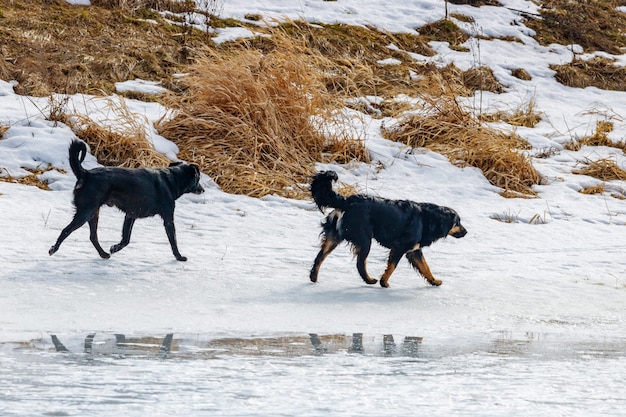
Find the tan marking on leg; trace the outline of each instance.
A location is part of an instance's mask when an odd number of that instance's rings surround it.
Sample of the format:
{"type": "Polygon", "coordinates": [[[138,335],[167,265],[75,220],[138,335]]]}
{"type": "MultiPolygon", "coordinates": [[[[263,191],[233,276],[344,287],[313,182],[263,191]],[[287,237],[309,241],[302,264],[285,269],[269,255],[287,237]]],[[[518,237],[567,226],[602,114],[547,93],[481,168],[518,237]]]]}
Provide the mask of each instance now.
{"type": "Polygon", "coordinates": [[[385,270],[380,279],[380,285],[383,287],[389,287],[388,281],[390,277],[395,270],[397,266],[389,262],[385,270]]]}
{"type": "Polygon", "coordinates": [[[423,256],[417,259],[417,267],[419,271],[430,284],[434,286],[438,286],[441,285],[442,281],[437,279],[433,276],[431,271],[423,256]]]}
{"type": "Polygon", "coordinates": [[[437,279],[433,276],[427,263],[420,250],[408,253],[407,258],[413,267],[417,269],[422,276],[433,286],[439,286],[443,282],[437,279]]]}
{"type": "Polygon", "coordinates": [[[321,249],[316,258],[310,274],[310,280],[313,282],[317,282],[318,275],[320,267],[323,262],[332,251],[337,247],[338,243],[332,239],[325,238],[322,243],[321,249]]]}

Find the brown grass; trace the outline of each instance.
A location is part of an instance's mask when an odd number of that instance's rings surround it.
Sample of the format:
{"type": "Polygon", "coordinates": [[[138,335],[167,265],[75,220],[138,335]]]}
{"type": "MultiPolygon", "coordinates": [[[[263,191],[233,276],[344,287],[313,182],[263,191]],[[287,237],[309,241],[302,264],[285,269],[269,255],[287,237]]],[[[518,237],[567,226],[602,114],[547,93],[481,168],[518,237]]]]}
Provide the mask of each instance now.
{"type": "Polygon", "coordinates": [[[624,149],[624,145],[612,141],[607,135],[613,130],[613,123],[609,121],[603,120],[597,122],[595,132],[591,135],[582,138],[577,140],[574,140],[564,145],[565,150],[578,151],[583,146],[603,146],[614,147],[624,149]]]}
{"type": "Polygon", "coordinates": [[[87,116],[79,115],[65,117],[65,122],[72,127],[76,135],[88,144],[91,152],[101,165],[110,166],[135,168],[142,167],[163,167],[168,166],[170,162],[167,157],[155,150],[145,131],[145,121],[137,119],[128,108],[124,106],[123,101],[117,102],[109,101],[110,113],[116,116],[112,119],[102,122],[96,122],[87,116]]]}
{"type": "Polygon", "coordinates": [[[536,110],[536,103],[533,98],[519,107],[514,109],[511,111],[500,111],[490,114],[483,114],[479,115],[479,120],[486,122],[495,122],[502,121],[513,126],[534,128],[533,127],[542,120],[541,113],[536,110]]]}
{"type": "Polygon", "coordinates": [[[567,64],[550,66],[557,72],[555,78],[561,83],[567,86],[577,88],[583,88],[591,86],[607,90],[626,91],[626,67],[615,65],[615,61],[604,58],[596,57],[590,60],[585,60],[575,59],[567,64]]]}
{"type": "Polygon", "coordinates": [[[581,168],[572,171],[574,174],[585,175],[593,177],[603,181],[620,180],[626,180],[626,171],[619,167],[615,160],[608,158],[604,158],[594,161],[586,160],[581,168]]]}
{"type": "Polygon", "coordinates": [[[484,5],[499,6],[503,6],[496,0],[445,0],[453,4],[466,5],[470,5],[475,7],[479,7],[484,5]]]}
{"type": "Polygon", "coordinates": [[[451,47],[457,47],[468,40],[470,36],[463,32],[453,21],[445,19],[427,24],[419,28],[419,33],[431,40],[444,41],[449,43],[451,47]]]}
{"type": "Polygon", "coordinates": [[[503,196],[535,196],[532,186],[540,183],[541,178],[534,168],[530,157],[521,152],[520,149],[529,149],[528,143],[514,135],[509,135],[486,127],[462,109],[453,96],[443,96],[431,101],[421,114],[413,114],[404,118],[397,126],[385,129],[384,136],[392,140],[400,141],[412,147],[425,147],[448,156],[453,163],[463,166],[472,166],[481,169],[488,180],[494,185],[504,189],[503,196]]]}
{"type": "Polygon", "coordinates": [[[192,75],[185,81],[189,89],[180,97],[171,97],[170,106],[175,109],[173,116],[158,123],[159,132],[179,145],[181,158],[199,164],[225,191],[258,197],[270,194],[278,194],[290,197],[303,197],[302,190],[296,186],[307,182],[316,161],[334,161],[346,162],[354,159],[368,161],[368,155],[361,141],[339,125],[330,126],[335,100],[325,87],[324,74],[320,72],[320,57],[313,57],[302,52],[301,46],[283,37],[281,47],[264,54],[248,49],[241,49],[229,54],[210,53],[192,67],[192,75]]]}
{"type": "Polygon", "coordinates": [[[371,28],[338,24],[311,24],[301,21],[288,21],[267,30],[271,37],[260,37],[222,46],[229,49],[241,47],[256,49],[266,53],[280,47],[286,37],[300,44],[307,54],[324,59],[317,62],[323,64],[324,81],[329,91],[344,96],[363,96],[367,95],[394,96],[402,92],[410,95],[418,90],[410,78],[409,71],[416,65],[407,52],[430,56],[435,54],[428,44],[428,38],[413,33],[391,34],[371,28]],[[391,57],[400,60],[401,65],[387,66],[379,65],[378,61],[391,57]],[[397,45],[398,50],[388,49],[389,44],[397,45]]]}
{"type": "Polygon", "coordinates": [[[590,195],[600,194],[604,194],[605,190],[606,190],[604,184],[597,184],[599,185],[594,185],[585,187],[579,191],[581,194],[590,195]]]}
{"type": "Polygon", "coordinates": [[[511,71],[511,74],[518,79],[527,81],[532,80],[531,76],[525,69],[521,68],[516,68],[511,71]]]}
{"type": "Polygon", "coordinates": [[[21,1],[0,0],[2,15],[0,30],[2,45],[0,49],[0,78],[13,79],[20,83],[14,88],[18,94],[44,96],[54,93],[77,93],[108,94],[115,91],[114,83],[136,78],[151,80],[166,80],[174,73],[179,71],[186,62],[188,49],[179,35],[181,28],[166,24],[161,18],[161,24],[154,25],[120,8],[107,8],[95,6],[74,6],[64,1],[37,0],[21,1]]]}
{"type": "Polygon", "coordinates": [[[483,66],[475,68],[472,68],[462,73],[462,77],[461,79],[464,86],[472,91],[476,91],[481,90],[496,93],[503,93],[505,90],[505,86],[498,82],[495,77],[491,68],[483,66]]]}
{"type": "Polygon", "coordinates": [[[9,130],[10,126],[11,125],[7,125],[0,123],[0,139],[2,139],[5,133],[9,130]]]}
{"type": "Polygon", "coordinates": [[[543,45],[554,43],[565,45],[572,44],[580,44],[586,52],[597,51],[603,51],[613,54],[619,55],[623,54],[622,48],[626,47],[626,15],[615,11],[617,6],[624,5],[623,0],[604,0],[582,1],[560,0],[542,0],[540,11],[543,19],[527,19],[524,24],[537,32],[536,39],[543,45]]]}
{"type": "Polygon", "coordinates": [[[56,168],[49,166],[45,168],[31,169],[25,169],[31,173],[23,177],[13,177],[7,173],[3,173],[4,168],[0,167],[0,181],[4,182],[13,183],[17,183],[30,186],[34,186],[39,188],[43,190],[49,190],[48,183],[46,180],[42,181],[38,176],[42,174],[56,168]]]}

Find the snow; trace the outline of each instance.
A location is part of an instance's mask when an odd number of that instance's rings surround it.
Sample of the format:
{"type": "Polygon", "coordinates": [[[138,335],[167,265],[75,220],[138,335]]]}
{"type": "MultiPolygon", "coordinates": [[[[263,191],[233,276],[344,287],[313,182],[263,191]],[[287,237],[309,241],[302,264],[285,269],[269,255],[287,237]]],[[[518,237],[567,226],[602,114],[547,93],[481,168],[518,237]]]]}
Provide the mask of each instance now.
{"type": "MultiPolygon", "coordinates": [[[[86,225],[70,236],[52,258],[46,252],[73,216],[72,191],[75,181],[67,160],[67,147],[75,135],[67,125],[45,121],[48,99],[15,95],[12,80],[0,81],[0,125],[11,127],[0,141],[0,172],[16,177],[29,174],[24,168],[58,167],[41,175],[50,182],[51,191],[0,181],[0,306],[0,364],[5,382],[0,392],[1,415],[118,415],[122,404],[127,415],[539,415],[623,415],[626,354],[624,295],[626,288],[626,201],[606,195],[582,195],[579,189],[600,182],[571,172],[580,161],[610,157],[626,167],[621,149],[584,147],[578,152],[563,150],[563,143],[593,132],[597,120],[611,120],[615,127],[608,137],[621,142],[626,136],[626,92],[568,88],[556,82],[549,66],[573,59],[570,46],[539,46],[515,10],[537,13],[537,5],[527,0],[501,0],[507,8],[449,5],[450,12],[471,15],[477,22],[464,29],[486,36],[513,36],[522,42],[492,40],[468,41],[469,53],[451,50],[446,43],[433,43],[437,56],[413,58],[443,65],[453,62],[462,69],[487,64],[508,90],[502,94],[480,93],[464,102],[482,112],[515,108],[532,99],[544,118],[536,127],[516,129],[537,151],[556,149],[554,156],[532,161],[545,179],[535,199],[504,199],[477,169],[455,167],[445,157],[424,149],[411,150],[381,138],[380,127],[393,121],[362,116],[351,119],[355,130],[363,132],[374,163],[345,166],[320,164],[318,169],[335,169],[341,181],[373,195],[432,202],[455,208],[469,232],[463,239],[446,239],[423,251],[435,276],[443,280],[442,287],[430,287],[403,261],[391,277],[389,289],[366,285],[359,279],[349,247],[340,247],[323,263],[317,285],[309,282],[307,273],[318,250],[321,215],[309,201],[296,201],[274,196],[258,199],[224,193],[205,175],[203,195],[185,195],[177,201],[176,222],[179,249],[189,260],[183,263],[174,260],[160,218],[141,219],[136,223],[130,245],[107,260],[100,259],[89,241],[86,225]],[[313,333],[323,335],[364,333],[367,353],[351,354],[344,345],[325,355],[285,355],[232,353],[233,348],[203,357],[208,342],[222,338],[238,338],[262,345],[270,337],[313,333]],[[83,338],[94,331],[99,341],[116,334],[162,337],[173,332],[179,348],[169,360],[105,353],[94,356],[83,354],[83,338]],[[417,354],[383,354],[381,335],[424,337],[417,354]],[[56,334],[73,353],[64,355],[53,354],[49,335],[56,334]],[[513,68],[525,68],[533,78],[525,82],[510,75],[513,68]]],[[[222,17],[244,18],[246,13],[259,14],[266,20],[287,18],[375,26],[391,32],[410,31],[443,17],[443,2],[432,0],[375,1],[371,0],[306,1],[230,0],[223,5],[222,17]]],[[[119,97],[69,96],[67,107],[104,124],[115,124],[119,100],[142,122],[157,149],[175,161],[178,149],[151,126],[168,111],[163,106],[119,97]]],[[[123,217],[116,209],[102,207],[98,233],[104,248],[119,241],[123,217]]],[[[375,245],[367,263],[373,277],[383,272],[387,251],[375,245]]],[[[159,86],[148,81],[131,80],[118,86],[143,91],[159,86]]],[[[90,154],[83,164],[88,169],[99,165],[90,154]]],[[[616,180],[608,187],[623,192],[626,184],[616,180]]],[[[364,97],[363,103],[377,103],[378,97],[364,97]]]]}

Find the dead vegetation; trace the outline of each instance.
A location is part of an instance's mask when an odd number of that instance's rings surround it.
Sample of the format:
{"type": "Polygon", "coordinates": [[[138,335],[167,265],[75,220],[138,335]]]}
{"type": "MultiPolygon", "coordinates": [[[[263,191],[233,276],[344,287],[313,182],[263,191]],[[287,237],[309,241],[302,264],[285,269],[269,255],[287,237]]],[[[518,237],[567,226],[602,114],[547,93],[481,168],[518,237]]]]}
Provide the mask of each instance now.
{"type": "Polygon", "coordinates": [[[536,103],[534,99],[530,99],[525,103],[509,111],[500,111],[489,114],[481,114],[478,116],[479,120],[486,122],[504,122],[517,127],[525,127],[532,128],[542,120],[541,113],[536,110],[536,103]]]}
{"type": "Polygon", "coordinates": [[[596,160],[587,160],[582,163],[582,167],[572,171],[574,174],[585,175],[604,181],[621,180],[626,180],[626,171],[620,167],[614,159],[608,158],[603,158],[596,160]]]}
{"type": "Polygon", "coordinates": [[[565,150],[577,151],[581,149],[582,146],[604,146],[617,148],[626,151],[626,144],[615,142],[608,137],[608,134],[613,131],[613,123],[606,120],[601,120],[596,123],[596,128],[593,134],[569,142],[564,145],[565,150]]]}
{"type": "Polygon", "coordinates": [[[449,43],[452,49],[460,49],[462,44],[468,40],[470,36],[461,30],[452,20],[444,19],[427,24],[419,28],[419,33],[431,40],[444,41],[449,43]]]}
{"type": "Polygon", "coordinates": [[[60,93],[76,93],[109,94],[115,91],[114,83],[136,78],[152,80],[166,80],[186,63],[189,49],[176,34],[181,30],[162,21],[158,26],[137,15],[127,13],[125,9],[93,6],[85,7],[70,6],[66,1],[18,1],[0,0],[2,15],[0,27],[0,78],[19,81],[14,90],[19,94],[38,96],[46,96],[53,92],[60,93]]]}
{"type": "Polygon", "coordinates": [[[8,174],[4,168],[0,167],[0,181],[5,182],[13,183],[17,183],[30,186],[34,186],[39,188],[43,190],[49,190],[48,182],[45,180],[41,180],[39,176],[44,173],[53,170],[57,169],[51,166],[46,166],[48,167],[33,169],[29,169],[23,168],[27,171],[31,173],[22,177],[14,177],[8,174]]]}
{"type": "MultiPolygon", "coordinates": [[[[616,55],[621,55],[626,47],[626,14],[617,12],[616,7],[626,5],[623,0],[605,0],[583,1],[557,0],[543,0],[541,4],[541,18],[527,18],[524,24],[536,31],[536,39],[543,45],[548,45],[554,43],[565,45],[580,45],[585,52],[601,51],[616,55]]],[[[570,64],[551,66],[557,72],[556,79],[563,84],[571,87],[582,88],[593,86],[603,89],[626,91],[624,80],[626,76],[626,69],[617,65],[611,60],[604,58],[597,57],[590,60],[580,60],[576,55],[570,64]]]]}
{"type": "Polygon", "coordinates": [[[476,7],[485,6],[483,5],[498,6],[502,6],[501,3],[496,0],[445,0],[448,2],[454,4],[458,4],[462,5],[465,4],[470,5],[476,7]]]}
{"type": "Polygon", "coordinates": [[[316,161],[337,161],[368,160],[368,155],[361,141],[339,125],[332,126],[336,100],[326,89],[323,73],[316,64],[320,58],[301,53],[299,46],[284,37],[282,46],[264,54],[251,49],[241,49],[228,54],[210,54],[197,62],[185,82],[188,88],[182,96],[172,96],[168,104],[174,109],[172,117],[163,120],[158,126],[159,132],[179,145],[181,158],[199,164],[225,191],[258,197],[274,193],[299,198],[303,193],[296,187],[300,183],[307,183],[316,161]]]}
{"type": "Polygon", "coordinates": [[[626,67],[616,65],[614,60],[598,57],[587,60],[575,59],[569,63],[561,65],[554,65],[550,67],[556,71],[556,80],[567,86],[577,88],[585,88],[591,86],[607,90],[626,91],[626,67]]]}
{"type": "MultiPolygon", "coordinates": [[[[347,163],[369,160],[360,135],[333,123],[346,98],[376,96],[383,100],[373,106],[383,116],[400,117],[400,123],[384,131],[386,136],[414,147],[424,146],[447,155],[455,164],[479,167],[493,184],[504,189],[507,196],[533,195],[532,186],[541,180],[525,150],[529,146],[517,136],[489,128],[485,123],[503,121],[512,125],[532,127],[541,120],[532,103],[526,108],[486,115],[470,115],[459,107],[456,96],[471,96],[480,90],[501,93],[506,89],[486,66],[463,71],[453,65],[442,68],[415,60],[413,54],[433,56],[429,41],[448,41],[453,49],[464,51],[469,36],[448,18],[419,28],[412,34],[390,34],[371,28],[287,21],[265,29],[267,36],[213,46],[209,36],[185,26],[182,19],[178,25],[165,20],[155,10],[189,14],[194,6],[190,0],[93,0],[88,7],[69,6],[64,0],[0,1],[1,21],[0,78],[17,80],[16,93],[43,96],[52,92],[108,94],[115,91],[114,82],[137,78],[160,81],[174,92],[164,99],[175,111],[158,125],[159,132],[176,143],[181,151],[179,158],[198,163],[226,191],[258,196],[275,193],[292,197],[302,196],[297,184],[305,182],[316,161],[347,163]],[[402,114],[413,108],[393,99],[401,94],[421,98],[426,104],[422,112],[402,114]],[[176,82],[172,74],[190,70],[190,77],[176,82]],[[398,64],[381,63],[393,57],[398,64]]],[[[613,11],[617,1],[572,2],[565,0],[543,1],[543,19],[529,20],[540,42],[580,43],[586,50],[602,50],[613,53],[625,46],[623,16],[613,11]]],[[[122,129],[110,129],[98,121],[82,117],[67,118],[62,112],[54,117],[68,122],[87,143],[102,164],[121,166],[163,166],[169,161],[155,152],[144,133],[121,120],[122,129]]],[[[623,88],[624,74],[608,60],[596,59],[554,68],[561,82],[575,86],[595,85],[600,88],[623,88]]],[[[450,0],[450,3],[499,6],[496,0],[450,0]]],[[[242,24],[207,16],[215,27],[242,24]]],[[[511,73],[521,79],[530,79],[528,72],[518,68],[511,73]]],[[[597,144],[608,133],[597,127],[597,144]]],[[[454,15],[457,20],[466,21],[464,16],[454,15]]]]}
{"type": "Polygon", "coordinates": [[[145,130],[146,120],[140,120],[125,106],[123,101],[108,100],[108,113],[114,115],[106,120],[95,120],[85,115],[66,115],[64,122],[72,127],[75,134],[89,145],[90,151],[97,159],[101,165],[133,168],[144,167],[166,167],[170,162],[166,156],[156,151],[145,130]]]}
{"type": "Polygon", "coordinates": [[[616,12],[616,7],[625,5],[623,0],[602,0],[582,1],[560,0],[541,0],[541,19],[527,18],[524,23],[536,32],[535,38],[543,45],[548,45],[554,43],[565,45],[578,44],[587,52],[602,51],[612,54],[621,55],[626,44],[626,14],[616,12]]]}
{"type": "Polygon", "coordinates": [[[426,103],[422,111],[403,118],[398,124],[384,129],[384,135],[389,139],[399,141],[413,147],[425,147],[448,156],[453,163],[463,166],[471,166],[481,169],[487,179],[494,185],[503,189],[503,195],[507,197],[535,196],[532,186],[540,183],[541,178],[534,168],[530,156],[521,151],[529,148],[528,143],[513,134],[507,134],[487,127],[463,109],[453,96],[443,96],[426,103]]]}

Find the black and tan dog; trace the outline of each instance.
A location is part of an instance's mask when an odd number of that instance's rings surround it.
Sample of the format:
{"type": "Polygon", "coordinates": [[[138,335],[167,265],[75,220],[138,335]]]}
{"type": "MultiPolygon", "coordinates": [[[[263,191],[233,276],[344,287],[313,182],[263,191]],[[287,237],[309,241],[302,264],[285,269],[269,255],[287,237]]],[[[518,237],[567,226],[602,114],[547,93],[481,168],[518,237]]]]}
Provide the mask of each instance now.
{"type": "Polygon", "coordinates": [[[380,280],[380,286],[389,287],[388,280],[404,254],[410,263],[431,285],[439,286],[442,282],[433,276],[423,256],[422,248],[430,245],[434,242],[449,235],[458,238],[464,237],[468,231],[461,225],[459,215],[452,209],[428,203],[420,203],[404,200],[391,200],[358,194],[347,197],[342,196],[333,191],[331,184],[339,178],[334,171],[325,171],[315,174],[310,188],[314,201],[320,210],[329,207],[335,209],[326,218],[322,225],[322,244],[310,273],[310,281],[317,282],[320,266],[327,256],[344,240],[352,244],[357,260],[357,268],[360,275],[367,284],[374,284],[378,281],[370,277],[366,269],[366,260],[370,251],[372,238],[390,250],[387,266],[380,280]]]}
{"type": "Polygon", "coordinates": [[[71,168],[77,180],[74,190],[74,203],[76,210],[73,220],[64,228],[56,242],[49,250],[49,254],[53,255],[65,239],[74,231],[89,221],[90,231],[90,240],[102,258],[109,258],[110,254],[104,251],[98,242],[97,229],[100,207],[105,204],[117,207],[125,213],[121,242],[109,248],[111,253],[118,252],[129,244],[132,228],[136,219],[159,215],[162,219],[174,255],[179,262],[188,260],[178,250],[175,232],[174,219],[175,200],[185,193],[201,194],[204,190],[199,184],[200,172],[198,165],[179,163],[171,163],[169,168],[154,169],[105,167],[85,170],[81,164],[85,157],[87,150],[84,142],[74,140],[69,147],[69,159],[71,168]]]}

